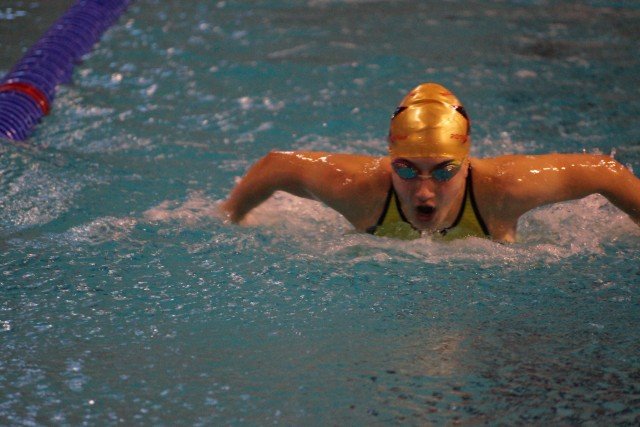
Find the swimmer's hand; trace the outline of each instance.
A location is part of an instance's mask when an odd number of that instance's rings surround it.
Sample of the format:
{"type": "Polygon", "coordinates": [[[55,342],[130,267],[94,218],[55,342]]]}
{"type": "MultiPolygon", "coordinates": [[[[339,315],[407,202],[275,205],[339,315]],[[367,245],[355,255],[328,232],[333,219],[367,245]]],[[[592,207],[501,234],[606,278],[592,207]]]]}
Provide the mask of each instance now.
{"type": "Polygon", "coordinates": [[[219,206],[220,212],[225,220],[236,224],[240,222],[244,217],[244,215],[241,216],[238,214],[236,209],[234,209],[233,202],[231,199],[224,200],[219,206]]]}

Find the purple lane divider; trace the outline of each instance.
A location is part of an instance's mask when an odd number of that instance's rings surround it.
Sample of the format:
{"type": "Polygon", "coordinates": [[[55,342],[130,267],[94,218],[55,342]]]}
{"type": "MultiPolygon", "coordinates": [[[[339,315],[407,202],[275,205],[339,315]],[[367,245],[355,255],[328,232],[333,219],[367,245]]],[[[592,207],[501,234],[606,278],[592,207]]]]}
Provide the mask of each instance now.
{"type": "Polygon", "coordinates": [[[26,140],[35,126],[43,116],[48,114],[55,96],[56,88],[59,84],[69,83],[76,63],[93,48],[107,28],[113,25],[130,4],[131,0],[78,0],[64,15],[57,20],[0,81],[0,138],[7,138],[11,140],[26,140]]]}

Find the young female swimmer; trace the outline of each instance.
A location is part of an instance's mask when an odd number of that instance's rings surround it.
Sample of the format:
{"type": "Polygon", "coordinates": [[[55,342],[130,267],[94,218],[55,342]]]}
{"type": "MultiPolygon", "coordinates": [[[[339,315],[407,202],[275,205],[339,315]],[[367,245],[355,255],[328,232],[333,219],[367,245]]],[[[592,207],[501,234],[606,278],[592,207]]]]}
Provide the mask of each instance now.
{"type": "Polygon", "coordinates": [[[427,82],[415,88],[404,98],[391,119],[389,138],[389,157],[383,157],[317,152],[272,152],[254,164],[221,206],[233,222],[240,222],[248,212],[270,197],[277,190],[320,201],[342,214],[357,230],[381,236],[411,239],[427,233],[450,239],[478,236],[505,242],[515,242],[518,218],[533,208],[552,203],[581,198],[594,193],[600,193],[640,225],[640,179],[609,156],[581,154],[512,155],[481,159],[470,157],[469,121],[461,102],[445,87],[427,82]]]}

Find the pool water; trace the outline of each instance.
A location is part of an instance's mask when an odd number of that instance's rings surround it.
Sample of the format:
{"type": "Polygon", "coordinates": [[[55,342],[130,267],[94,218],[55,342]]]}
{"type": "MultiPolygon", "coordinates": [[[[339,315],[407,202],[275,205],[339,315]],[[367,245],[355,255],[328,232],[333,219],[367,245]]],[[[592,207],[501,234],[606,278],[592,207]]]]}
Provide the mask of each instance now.
{"type": "MultiPolygon", "coordinates": [[[[632,1],[452,1],[438,2],[342,0],[193,2],[138,0],[76,69],[72,85],[60,87],[52,114],[44,119],[26,144],[0,144],[0,424],[380,425],[395,424],[637,424],[640,420],[640,228],[600,196],[538,209],[521,219],[518,244],[504,245],[477,238],[446,243],[425,239],[403,242],[354,233],[345,220],[321,204],[279,193],[251,214],[245,227],[223,221],[216,207],[251,164],[272,149],[307,149],[385,155],[388,118],[405,92],[423,81],[439,81],[459,95],[472,119],[473,154],[483,157],[504,153],[587,152],[613,153],[620,162],[640,171],[639,84],[640,5],[632,1]]],[[[40,7],[38,2],[15,2],[11,16],[0,6],[0,25],[16,31],[3,33],[2,72],[35,40],[18,35],[53,19],[45,11],[63,12],[69,1],[40,7]]]]}

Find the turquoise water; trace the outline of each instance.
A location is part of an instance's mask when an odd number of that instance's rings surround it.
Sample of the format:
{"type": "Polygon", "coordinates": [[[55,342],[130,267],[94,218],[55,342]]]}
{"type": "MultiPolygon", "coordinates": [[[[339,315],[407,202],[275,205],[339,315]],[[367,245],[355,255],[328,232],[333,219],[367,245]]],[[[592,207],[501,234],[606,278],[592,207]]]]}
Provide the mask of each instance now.
{"type": "MultiPolygon", "coordinates": [[[[383,155],[389,115],[405,92],[422,81],[439,81],[459,94],[472,118],[475,155],[582,151],[610,153],[637,171],[640,167],[638,24],[640,9],[635,2],[503,1],[484,2],[270,1],[187,2],[138,0],[76,70],[73,85],[60,88],[54,109],[25,145],[0,145],[0,424],[374,425],[379,424],[637,424],[640,416],[640,289],[640,229],[599,196],[536,210],[520,220],[520,243],[506,246],[474,238],[449,244],[427,240],[400,242],[352,233],[345,220],[319,204],[279,193],[251,215],[248,227],[225,224],[216,207],[251,163],[272,149],[309,149],[383,155]]],[[[0,15],[0,27],[22,28],[44,22],[35,2],[15,2],[21,16],[0,15]]],[[[12,48],[3,47],[3,65],[17,60],[24,38],[14,36],[12,48]]]]}

